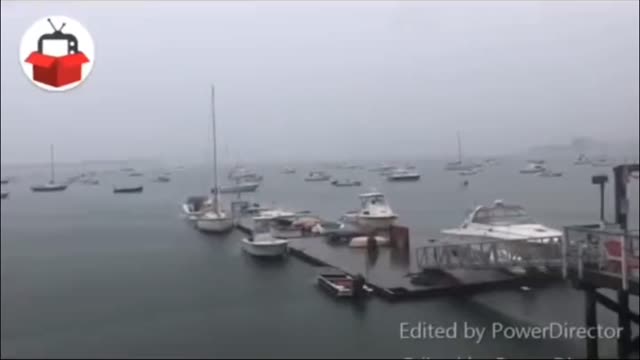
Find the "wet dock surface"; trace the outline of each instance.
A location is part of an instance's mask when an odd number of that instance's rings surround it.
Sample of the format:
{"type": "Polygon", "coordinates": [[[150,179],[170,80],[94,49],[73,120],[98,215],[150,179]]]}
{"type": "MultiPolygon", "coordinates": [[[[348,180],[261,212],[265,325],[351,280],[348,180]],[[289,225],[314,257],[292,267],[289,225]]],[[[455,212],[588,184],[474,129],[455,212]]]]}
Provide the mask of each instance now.
{"type": "MultiPolygon", "coordinates": [[[[322,237],[307,238],[292,239],[289,246],[293,255],[315,265],[334,267],[351,275],[362,274],[370,285],[375,288],[377,294],[391,300],[399,300],[420,297],[463,294],[497,289],[507,286],[519,286],[526,285],[541,278],[529,276],[525,277],[511,274],[497,270],[467,270],[437,271],[420,274],[420,283],[411,281],[418,271],[413,256],[413,250],[402,250],[390,248],[380,248],[376,251],[370,251],[366,249],[352,248],[342,244],[332,244],[322,237]]],[[[544,276],[546,282],[550,279],[544,276]]]]}

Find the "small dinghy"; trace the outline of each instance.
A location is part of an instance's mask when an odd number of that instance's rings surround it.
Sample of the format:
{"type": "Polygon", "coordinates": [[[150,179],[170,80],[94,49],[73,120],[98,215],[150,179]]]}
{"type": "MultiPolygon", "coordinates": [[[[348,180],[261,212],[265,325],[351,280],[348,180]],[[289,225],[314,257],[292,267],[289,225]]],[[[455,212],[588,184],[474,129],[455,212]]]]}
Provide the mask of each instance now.
{"type": "Polygon", "coordinates": [[[365,296],[373,292],[371,288],[367,286],[364,277],[360,276],[352,277],[349,275],[333,269],[326,269],[317,276],[317,285],[322,289],[331,295],[337,298],[357,298],[365,296]]]}
{"type": "Polygon", "coordinates": [[[154,181],[154,182],[159,183],[169,183],[171,180],[171,178],[167,176],[163,175],[164,176],[158,176],[154,181]]]}
{"type": "Polygon", "coordinates": [[[288,251],[288,240],[277,239],[266,233],[254,235],[242,240],[242,249],[249,254],[255,257],[262,258],[284,258],[288,251]]]}
{"type": "Polygon", "coordinates": [[[142,193],[144,188],[142,187],[144,186],[138,186],[136,187],[114,187],[113,192],[117,194],[125,194],[142,193]]]}
{"type": "Polygon", "coordinates": [[[331,181],[331,185],[338,187],[358,187],[362,185],[361,181],[347,179],[345,180],[335,180],[331,181]]]}
{"type": "Polygon", "coordinates": [[[85,185],[98,185],[100,184],[99,180],[89,178],[91,179],[85,179],[79,182],[82,184],[85,185]]]}

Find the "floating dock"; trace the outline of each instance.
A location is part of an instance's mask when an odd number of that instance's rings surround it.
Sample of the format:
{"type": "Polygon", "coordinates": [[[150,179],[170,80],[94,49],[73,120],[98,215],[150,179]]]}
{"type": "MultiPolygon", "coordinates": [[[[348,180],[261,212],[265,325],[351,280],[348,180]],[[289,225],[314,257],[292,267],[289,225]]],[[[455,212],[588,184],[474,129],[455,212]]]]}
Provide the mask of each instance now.
{"type": "Polygon", "coordinates": [[[461,269],[442,271],[417,271],[416,265],[412,260],[411,249],[404,249],[381,247],[374,251],[333,244],[323,237],[312,237],[291,240],[289,248],[292,255],[314,266],[331,267],[353,276],[362,275],[377,296],[390,301],[398,301],[439,296],[468,295],[479,292],[509,288],[518,288],[522,286],[538,286],[554,280],[559,280],[559,276],[539,272],[526,275],[515,275],[498,269],[480,270],[461,269]]]}

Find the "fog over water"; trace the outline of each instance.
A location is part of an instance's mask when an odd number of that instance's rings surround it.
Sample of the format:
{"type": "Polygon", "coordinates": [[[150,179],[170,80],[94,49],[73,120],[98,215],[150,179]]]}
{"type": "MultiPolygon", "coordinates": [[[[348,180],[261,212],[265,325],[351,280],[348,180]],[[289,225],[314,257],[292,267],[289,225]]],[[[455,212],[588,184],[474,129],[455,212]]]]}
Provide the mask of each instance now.
{"type": "Polygon", "coordinates": [[[639,126],[638,1],[494,2],[218,2],[156,1],[27,2],[3,1],[1,20],[2,94],[1,105],[2,163],[47,162],[49,143],[55,143],[59,161],[149,158],[176,161],[203,161],[210,154],[210,84],[216,83],[220,146],[224,161],[264,161],[378,158],[407,155],[429,157],[454,156],[456,131],[462,132],[466,152],[481,155],[512,153],[537,145],[569,142],[576,136],[590,136],[607,142],[637,138],[639,126]],[[18,50],[22,33],[36,20],[47,15],[64,15],[77,19],[91,31],[96,47],[95,68],[85,84],[67,93],[48,93],[32,85],[19,67],[18,50]]]}

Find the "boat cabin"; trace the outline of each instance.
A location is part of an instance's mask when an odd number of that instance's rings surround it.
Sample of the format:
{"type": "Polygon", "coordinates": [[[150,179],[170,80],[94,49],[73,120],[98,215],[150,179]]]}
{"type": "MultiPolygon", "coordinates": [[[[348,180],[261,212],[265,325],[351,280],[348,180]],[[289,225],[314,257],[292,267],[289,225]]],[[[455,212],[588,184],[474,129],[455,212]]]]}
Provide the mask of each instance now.
{"type": "Polygon", "coordinates": [[[491,206],[479,206],[470,214],[464,226],[466,226],[472,223],[496,226],[503,226],[527,224],[535,224],[536,222],[526,212],[522,206],[505,204],[501,201],[497,201],[491,206]]]}
{"type": "Polygon", "coordinates": [[[388,205],[384,196],[382,193],[368,193],[366,194],[362,194],[359,196],[361,201],[361,206],[363,209],[368,207],[372,205],[377,206],[388,206],[388,205]]]}

